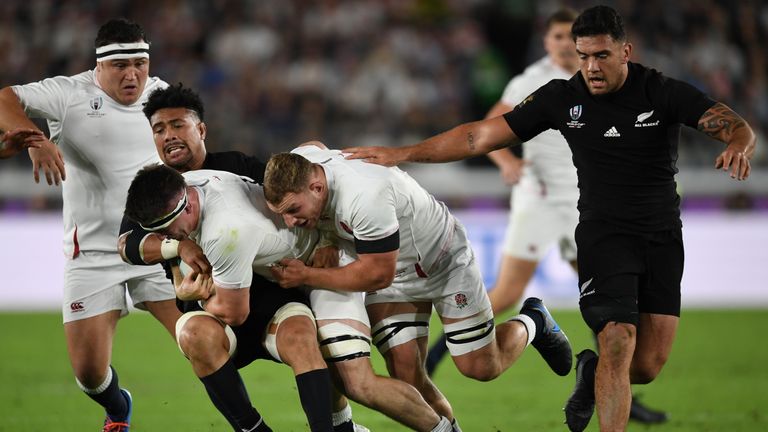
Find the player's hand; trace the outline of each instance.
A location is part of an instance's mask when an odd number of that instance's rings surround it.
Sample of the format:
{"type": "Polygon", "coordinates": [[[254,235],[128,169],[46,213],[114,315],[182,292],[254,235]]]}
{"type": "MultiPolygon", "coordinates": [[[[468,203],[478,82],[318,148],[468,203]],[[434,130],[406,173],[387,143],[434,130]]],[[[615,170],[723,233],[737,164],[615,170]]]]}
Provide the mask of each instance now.
{"type": "Polygon", "coordinates": [[[211,275],[205,274],[200,274],[195,272],[191,272],[187,274],[179,285],[175,287],[176,297],[184,301],[206,300],[216,293],[211,275]]]}
{"type": "Polygon", "coordinates": [[[48,139],[44,138],[39,140],[40,147],[29,149],[29,154],[33,164],[33,174],[35,182],[39,183],[40,178],[38,170],[42,169],[45,175],[48,185],[54,184],[59,185],[61,181],[66,179],[64,163],[62,156],[57,146],[48,139]]]}
{"type": "Polygon", "coordinates": [[[16,128],[2,134],[0,138],[0,158],[6,158],[15,155],[25,148],[38,148],[42,145],[41,140],[45,138],[44,134],[39,130],[28,128],[16,128]]]}
{"type": "Polygon", "coordinates": [[[339,249],[334,246],[327,246],[323,247],[315,248],[311,265],[315,268],[333,268],[339,266],[339,249]]]}
{"type": "Polygon", "coordinates": [[[729,144],[726,148],[716,159],[715,164],[715,169],[721,169],[727,172],[730,168],[730,177],[739,181],[744,180],[748,177],[751,171],[751,166],[746,149],[741,148],[739,147],[744,147],[737,144],[729,144]]]}
{"type": "Polygon", "coordinates": [[[284,288],[293,288],[304,285],[304,275],[306,267],[303,262],[297,259],[282,259],[277,266],[275,265],[269,268],[275,280],[284,288]]]}
{"type": "Polygon", "coordinates": [[[178,253],[182,261],[190,267],[193,273],[205,274],[210,275],[212,270],[212,267],[209,261],[198,244],[187,238],[179,240],[178,253]]]}
{"type": "Polygon", "coordinates": [[[367,162],[387,166],[394,166],[406,160],[404,159],[402,150],[397,148],[376,146],[370,147],[351,147],[342,150],[346,159],[361,159],[367,162]]]}
{"type": "Polygon", "coordinates": [[[514,185],[518,183],[522,175],[523,168],[530,163],[524,159],[513,157],[509,162],[504,164],[500,166],[500,174],[505,184],[510,185],[514,185]]]}

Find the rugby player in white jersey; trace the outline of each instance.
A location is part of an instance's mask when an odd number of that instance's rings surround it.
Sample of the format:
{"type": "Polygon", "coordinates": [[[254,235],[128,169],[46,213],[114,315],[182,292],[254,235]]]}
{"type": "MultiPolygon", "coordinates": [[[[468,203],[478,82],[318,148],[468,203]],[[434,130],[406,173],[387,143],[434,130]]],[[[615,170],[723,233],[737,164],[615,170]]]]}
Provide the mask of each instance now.
{"type": "Polygon", "coordinates": [[[292,152],[275,155],[268,162],[265,174],[265,195],[271,209],[282,215],[287,225],[310,229],[331,230],[343,239],[354,242],[357,259],[348,265],[335,268],[312,268],[295,259],[281,260],[281,267],[272,269],[272,273],[285,288],[305,285],[338,291],[367,292],[365,301],[372,326],[373,340],[385,358],[390,374],[415,386],[439,415],[454,418],[450,404],[429,379],[423,365],[427,344],[429,316],[434,305],[446,329],[449,349],[458,368],[465,376],[480,380],[489,380],[498,376],[520,356],[531,341],[558,375],[568,375],[572,361],[571,345],[538,298],[526,300],[520,315],[494,327],[491,307],[463,227],[448,211],[444,204],[435,199],[403,171],[345,159],[339,151],[329,150],[319,145],[299,147],[292,152]]]}
{"type": "Polygon", "coordinates": [[[317,233],[287,228],[278,217],[267,209],[260,186],[248,178],[222,171],[194,170],[182,174],[165,165],[152,165],[140,170],[129,187],[125,214],[146,230],[163,234],[177,240],[189,239],[198,244],[211,264],[211,274],[199,274],[185,267],[183,280],[176,289],[181,300],[203,300],[203,311],[186,312],[176,324],[179,346],[189,359],[196,374],[204,384],[212,401],[237,431],[271,431],[251,403],[237,370],[258,358],[265,358],[286,363],[293,369],[301,401],[311,430],[332,432],[331,378],[319,349],[314,318],[310,309],[298,296],[290,302],[284,295],[280,308],[271,307],[281,293],[259,293],[257,285],[251,302],[251,286],[254,274],[269,275],[268,266],[287,256],[307,260],[315,248],[318,238],[317,233]]]}
{"type": "MultiPolygon", "coordinates": [[[[510,149],[501,149],[487,154],[498,167],[505,182],[514,186],[511,196],[509,221],[504,241],[503,254],[497,279],[489,294],[494,314],[500,314],[517,304],[540,262],[555,244],[559,247],[560,257],[577,270],[575,233],[579,217],[577,205],[579,195],[576,170],[572,160],[573,156],[567,143],[558,130],[548,130],[523,144],[524,159],[516,157],[510,149]]],[[[523,73],[510,80],[501,98],[487,114],[486,119],[494,118],[510,111],[540,87],[554,79],[568,80],[579,71],[579,61],[570,29],[578,14],[571,9],[560,9],[547,19],[543,44],[547,55],[527,67],[523,73]]],[[[642,423],[652,424],[667,421],[667,413],[649,408],[633,397],[629,418],[642,423]]],[[[427,357],[426,367],[430,376],[447,350],[443,337],[432,346],[427,357]]]]}
{"type": "Polygon", "coordinates": [[[128,313],[126,289],[136,307],[150,311],[173,336],[175,323],[180,314],[175,305],[173,288],[160,268],[131,266],[123,262],[115,247],[128,185],[139,168],[159,160],[154,148],[151,130],[142,114],[142,105],[149,93],[167,85],[162,80],[149,76],[149,42],[140,26],[127,20],[111,20],[101,27],[96,38],[96,68],[73,76],[59,76],[28,84],[7,87],[0,91],[0,129],[8,131],[21,128],[38,130],[30,118],[46,118],[50,132],[50,141],[39,135],[40,148],[29,149],[36,181],[42,168],[50,184],[64,179],[64,167],[57,158],[62,155],[69,175],[63,185],[64,253],[69,259],[65,265],[63,317],[69,355],[78,386],[90,397],[105,408],[107,414],[103,431],[124,432],[129,430],[131,412],[131,394],[119,387],[117,373],[110,365],[113,337],[118,319],[128,313]]]}

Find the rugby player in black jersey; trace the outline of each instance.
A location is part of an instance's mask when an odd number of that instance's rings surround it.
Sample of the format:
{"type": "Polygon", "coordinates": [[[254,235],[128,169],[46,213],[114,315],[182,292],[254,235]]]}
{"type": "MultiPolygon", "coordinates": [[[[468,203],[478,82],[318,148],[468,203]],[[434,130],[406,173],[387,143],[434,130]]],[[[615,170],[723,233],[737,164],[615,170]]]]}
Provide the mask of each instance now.
{"type": "Polygon", "coordinates": [[[621,17],[610,7],[598,6],[583,11],[571,29],[580,61],[580,71],[569,80],[552,80],[529,96],[512,111],[498,117],[464,124],[417,144],[401,148],[357,147],[343,150],[353,157],[389,166],[404,162],[445,162],[476,156],[526,141],[548,129],[560,130],[571,148],[578,175],[580,220],[576,233],[581,313],[586,323],[598,335],[599,355],[588,349],[577,355],[577,384],[565,407],[567,427],[576,432],[587,427],[596,403],[601,430],[625,430],[631,401],[630,383],[645,384],[656,378],[670,355],[680,316],[680,285],[683,269],[683,251],[679,203],[675,180],[680,125],[690,126],[727,145],[715,160],[715,168],[727,171],[734,180],[745,180],[751,172],[750,162],[756,143],[755,135],[745,120],[724,104],[713,100],[689,84],[666,77],[655,70],[630,61],[632,46],[626,38],[621,17]]]}

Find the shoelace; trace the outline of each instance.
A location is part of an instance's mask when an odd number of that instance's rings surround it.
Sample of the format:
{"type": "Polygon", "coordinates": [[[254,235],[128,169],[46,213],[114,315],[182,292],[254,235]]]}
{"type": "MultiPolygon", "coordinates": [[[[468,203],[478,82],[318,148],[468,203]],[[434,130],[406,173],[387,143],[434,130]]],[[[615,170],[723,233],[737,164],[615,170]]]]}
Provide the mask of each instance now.
{"type": "Polygon", "coordinates": [[[120,422],[108,422],[110,423],[105,423],[104,427],[102,431],[103,432],[120,432],[124,430],[124,428],[128,428],[130,426],[128,423],[120,422]]]}

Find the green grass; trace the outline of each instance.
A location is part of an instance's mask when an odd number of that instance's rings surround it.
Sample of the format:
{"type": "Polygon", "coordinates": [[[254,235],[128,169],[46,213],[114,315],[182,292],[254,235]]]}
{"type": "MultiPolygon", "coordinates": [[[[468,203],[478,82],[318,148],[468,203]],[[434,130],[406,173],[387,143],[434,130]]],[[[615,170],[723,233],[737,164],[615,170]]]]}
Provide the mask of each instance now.
{"type": "MultiPolygon", "coordinates": [[[[738,311],[685,311],[670,361],[655,383],[635,389],[650,406],[666,408],[671,414],[671,422],[650,428],[630,423],[630,431],[757,431],[768,431],[768,344],[763,337],[768,325],[768,310],[738,311]]],[[[98,431],[103,415],[101,409],[78,390],[71,375],[59,314],[3,313],[0,320],[0,431],[98,431]]],[[[151,317],[143,313],[134,313],[120,323],[115,343],[113,364],[119,372],[121,384],[130,389],[135,401],[132,431],[227,431],[229,427],[207,399],[205,392],[171,339],[151,317]]],[[[479,383],[460,376],[449,360],[438,369],[435,381],[451,402],[463,429],[468,432],[519,431],[566,431],[561,408],[572,387],[574,376],[560,378],[551,373],[535,351],[531,348],[510,370],[493,382],[479,383]]],[[[261,360],[244,369],[244,378],[253,402],[276,432],[307,430],[290,368],[261,360]]],[[[592,343],[577,311],[556,311],[556,316],[569,335],[576,352],[592,343]]],[[[354,418],[375,432],[400,431],[405,428],[366,408],[354,406],[354,418]]],[[[373,360],[377,371],[386,372],[377,354],[373,360]]],[[[597,431],[594,418],[587,431],[597,431]]]]}

